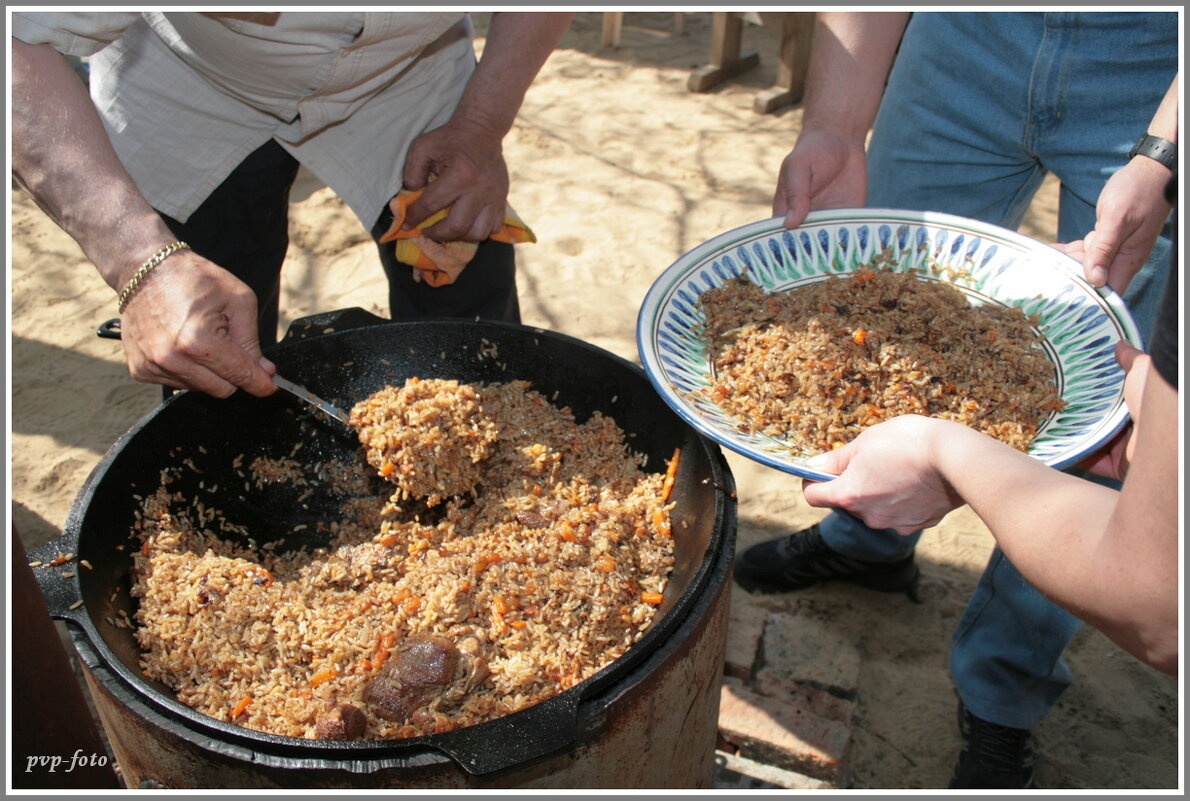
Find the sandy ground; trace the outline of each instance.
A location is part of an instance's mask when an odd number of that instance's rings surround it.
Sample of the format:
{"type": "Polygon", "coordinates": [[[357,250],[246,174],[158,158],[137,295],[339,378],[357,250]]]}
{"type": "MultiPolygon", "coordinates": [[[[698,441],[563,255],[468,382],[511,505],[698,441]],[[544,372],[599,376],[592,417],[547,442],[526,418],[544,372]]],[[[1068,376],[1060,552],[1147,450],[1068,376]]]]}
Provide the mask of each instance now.
{"type": "MultiPolygon", "coordinates": [[[[683,252],[727,229],[769,216],[776,171],[799,127],[801,111],[795,106],[767,116],[752,112],[752,98],[774,82],[777,39],[772,30],[748,24],[743,49],[761,53],[761,66],[706,95],[686,91],[688,72],[709,60],[710,13],[685,14],[680,35],[675,13],[627,13],[619,47],[600,46],[600,13],[581,13],[531,90],[505,149],[512,176],[511,202],[538,235],[539,243],[518,247],[524,322],[574,335],[634,361],[636,312],[653,278],[683,252]]],[[[95,337],[95,327],[115,315],[115,299],[72,242],[18,189],[12,197],[11,284],[11,518],[30,548],[56,536],[81,485],[109,445],[158,402],[160,389],[129,380],[118,343],[95,337]]],[[[970,511],[962,508],[921,540],[924,604],[836,584],[786,596],[751,597],[737,589],[732,603],[756,603],[775,610],[809,609],[828,622],[830,635],[859,649],[861,661],[848,788],[945,788],[959,745],[947,661],[949,636],[992,547],[992,539],[970,511]]],[[[1178,682],[1137,663],[1096,632],[1084,629],[1067,652],[1077,681],[1036,732],[1040,751],[1038,777],[1041,787],[1101,789],[1178,788],[1180,781],[1178,682]]],[[[331,191],[303,183],[295,193],[281,323],[315,312],[359,306],[387,316],[383,275],[364,229],[331,191]]],[[[823,514],[802,502],[797,480],[732,455],[730,461],[740,493],[740,547],[812,522],[823,514]]],[[[1056,194],[1048,183],[1026,225],[1025,232],[1052,242],[1056,194]]]]}

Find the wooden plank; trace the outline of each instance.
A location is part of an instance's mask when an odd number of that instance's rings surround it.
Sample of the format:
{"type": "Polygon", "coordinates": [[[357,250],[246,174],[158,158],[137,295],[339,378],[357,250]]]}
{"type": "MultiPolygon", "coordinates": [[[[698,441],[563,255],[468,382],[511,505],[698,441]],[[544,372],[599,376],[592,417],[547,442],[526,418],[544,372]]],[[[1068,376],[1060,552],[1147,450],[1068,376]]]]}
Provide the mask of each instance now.
{"type": "Polygon", "coordinates": [[[601,45],[605,47],[618,45],[622,34],[623,16],[623,12],[604,12],[602,18],[602,24],[601,45]]]}
{"type": "Polygon", "coordinates": [[[780,26],[781,36],[777,76],[774,87],[759,93],[754,99],[753,108],[756,113],[770,113],[780,108],[800,101],[804,95],[805,85],[809,64],[815,20],[815,12],[790,12],[786,13],[762,13],[761,17],[766,25],[780,26]]]}
{"type": "Polygon", "coordinates": [[[695,92],[704,92],[733,77],[756,67],[759,63],[759,56],[753,52],[741,57],[740,52],[743,20],[737,12],[715,12],[712,16],[711,47],[710,64],[693,71],[688,79],[687,85],[689,90],[695,92]]]}

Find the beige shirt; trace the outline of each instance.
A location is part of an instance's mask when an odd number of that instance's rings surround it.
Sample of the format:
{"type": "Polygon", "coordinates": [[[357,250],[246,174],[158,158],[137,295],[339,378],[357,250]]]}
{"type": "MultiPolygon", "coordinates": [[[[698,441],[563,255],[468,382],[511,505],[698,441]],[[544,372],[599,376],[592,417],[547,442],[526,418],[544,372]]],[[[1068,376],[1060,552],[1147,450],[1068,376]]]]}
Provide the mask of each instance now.
{"type": "Polygon", "coordinates": [[[210,14],[193,12],[115,13],[13,12],[11,35],[31,44],[48,43],[65,54],[91,57],[91,94],[120,158],[152,207],[183,222],[249,153],[273,138],[342,198],[369,229],[401,186],[404,159],[414,137],[447,122],[475,65],[470,20],[462,13],[295,12],[210,14]]]}

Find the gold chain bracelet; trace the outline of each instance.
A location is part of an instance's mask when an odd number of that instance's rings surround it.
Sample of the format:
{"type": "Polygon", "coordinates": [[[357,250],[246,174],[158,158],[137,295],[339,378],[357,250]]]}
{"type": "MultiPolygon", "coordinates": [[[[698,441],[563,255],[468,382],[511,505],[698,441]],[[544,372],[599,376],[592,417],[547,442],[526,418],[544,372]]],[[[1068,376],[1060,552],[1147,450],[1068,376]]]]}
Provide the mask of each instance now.
{"type": "Polygon", "coordinates": [[[147,260],[143,264],[120,292],[118,296],[118,312],[122,314],[130,300],[146,276],[169,256],[178,250],[189,249],[189,245],[182,241],[177,241],[160,249],[147,260]]]}

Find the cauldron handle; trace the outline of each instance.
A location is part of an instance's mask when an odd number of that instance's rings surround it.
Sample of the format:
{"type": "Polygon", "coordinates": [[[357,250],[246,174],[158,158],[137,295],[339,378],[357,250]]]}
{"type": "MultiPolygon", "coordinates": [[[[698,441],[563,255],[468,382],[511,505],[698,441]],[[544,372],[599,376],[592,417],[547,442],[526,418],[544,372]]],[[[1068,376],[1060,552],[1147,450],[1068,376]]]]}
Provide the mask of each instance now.
{"type": "Polygon", "coordinates": [[[90,636],[97,636],[82,605],[82,597],[78,577],[79,564],[78,559],[78,531],[67,531],[61,536],[29,552],[30,565],[38,565],[32,568],[39,587],[45,599],[52,618],[69,622],[79,626],[90,636]],[[52,564],[59,556],[73,554],[73,559],[60,565],[52,564]]]}
{"type": "Polygon", "coordinates": [[[121,324],[121,320],[118,318],[112,318],[106,321],[99,326],[96,331],[96,335],[101,338],[112,339],[122,339],[121,324]]]}
{"type": "Polygon", "coordinates": [[[390,323],[391,321],[358,307],[350,307],[343,309],[316,314],[296,319],[290,324],[281,340],[282,343],[319,336],[328,333],[390,323]]]}
{"type": "Polygon", "coordinates": [[[492,773],[516,766],[523,766],[572,746],[577,738],[579,697],[571,693],[562,693],[511,715],[435,737],[434,747],[453,759],[468,772],[477,775],[492,773]]]}

